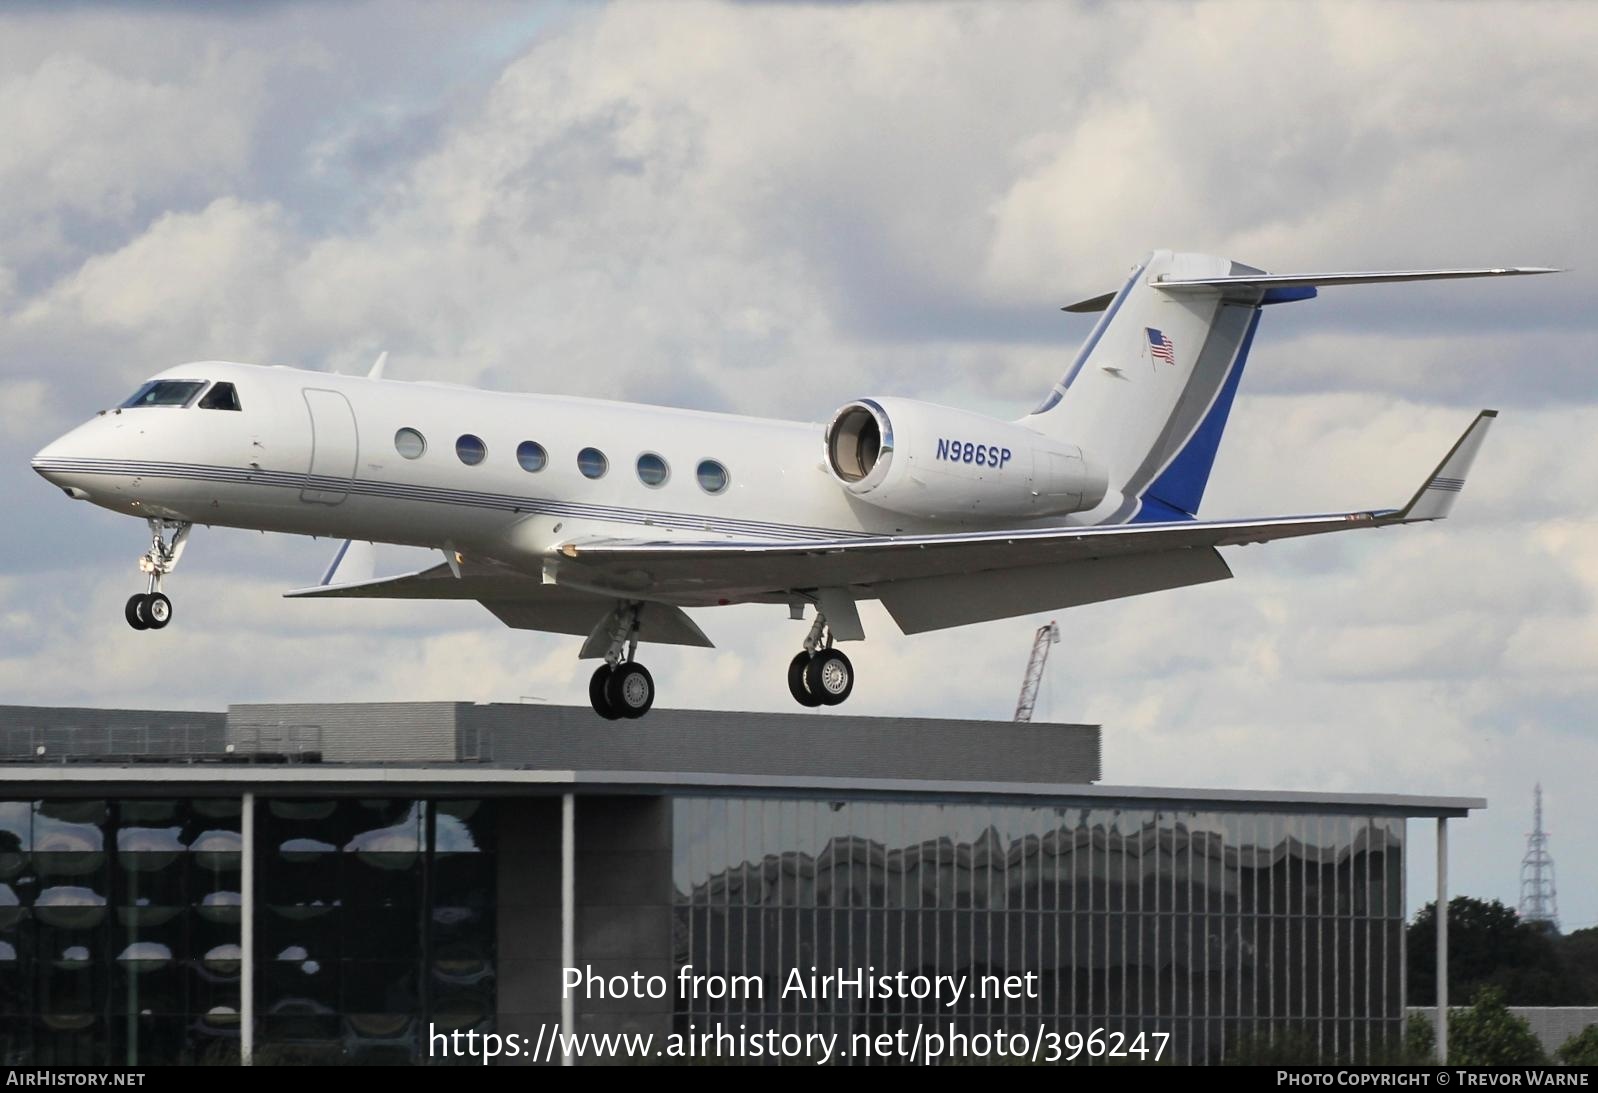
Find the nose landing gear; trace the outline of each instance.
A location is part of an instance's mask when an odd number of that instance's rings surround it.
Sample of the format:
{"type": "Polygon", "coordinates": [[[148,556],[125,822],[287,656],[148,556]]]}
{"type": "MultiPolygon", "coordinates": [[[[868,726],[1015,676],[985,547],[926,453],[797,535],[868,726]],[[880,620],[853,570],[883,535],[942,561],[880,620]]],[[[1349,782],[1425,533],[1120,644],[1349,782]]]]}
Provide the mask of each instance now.
{"type": "Polygon", "coordinates": [[[139,567],[148,577],[147,592],[131,596],[125,607],[125,620],[135,630],[160,630],[171,621],[173,610],[171,601],[161,590],[163,577],[175,568],[186,544],[192,525],[186,522],[152,518],[148,520],[152,538],[150,549],[139,559],[139,567]],[[167,534],[170,530],[172,539],[168,543],[167,534]]]}
{"type": "Polygon", "coordinates": [[[788,684],[794,700],[807,707],[842,704],[852,692],[854,675],[851,663],[845,654],[833,648],[833,638],[824,615],[818,610],[816,618],[804,643],[804,649],[793,658],[788,669],[788,684]]]}
{"type": "Polygon", "coordinates": [[[655,698],[655,686],[650,672],[635,660],[639,612],[637,603],[632,603],[617,610],[605,662],[597,667],[590,680],[589,695],[592,707],[602,717],[610,720],[639,718],[649,711],[655,698]]]}

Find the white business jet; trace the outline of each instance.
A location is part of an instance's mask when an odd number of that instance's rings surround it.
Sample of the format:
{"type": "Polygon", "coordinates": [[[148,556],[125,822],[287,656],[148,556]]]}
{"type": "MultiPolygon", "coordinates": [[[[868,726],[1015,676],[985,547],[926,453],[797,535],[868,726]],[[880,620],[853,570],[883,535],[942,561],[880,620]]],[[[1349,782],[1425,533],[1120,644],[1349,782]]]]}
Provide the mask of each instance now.
{"type": "Polygon", "coordinates": [[[155,375],[129,398],[39,451],[31,465],[70,496],[148,521],[152,545],[139,561],[148,585],[126,603],[126,621],[136,629],[164,629],[174,612],[163,589],[196,523],[346,539],[320,583],[287,596],[477,600],[510,627],[585,636],[580,657],[602,659],[589,684],[593,709],[606,718],[642,716],[653,704],[656,684],[635,655],[640,642],[710,647],[687,608],[746,603],[780,604],[811,625],[787,672],[792,696],[804,706],[841,704],[852,692],[854,669],[836,643],[864,639],[857,602],[878,599],[904,633],[918,633],[1230,578],[1218,548],[1446,517],[1496,412],[1484,409],[1402,508],[1210,522],[1196,516],[1263,306],[1312,298],[1320,286],[1551,273],[1551,269],[1510,268],[1274,275],[1216,257],[1158,251],[1140,261],[1120,288],[1064,310],[1103,313],[1072,364],[1034,412],[1015,421],[896,397],[851,400],[821,425],[575,398],[505,393],[383,378],[383,357],[364,378],[222,362],[189,363],[155,375]],[[372,542],[439,549],[443,564],[395,577],[371,577],[372,542]]]}

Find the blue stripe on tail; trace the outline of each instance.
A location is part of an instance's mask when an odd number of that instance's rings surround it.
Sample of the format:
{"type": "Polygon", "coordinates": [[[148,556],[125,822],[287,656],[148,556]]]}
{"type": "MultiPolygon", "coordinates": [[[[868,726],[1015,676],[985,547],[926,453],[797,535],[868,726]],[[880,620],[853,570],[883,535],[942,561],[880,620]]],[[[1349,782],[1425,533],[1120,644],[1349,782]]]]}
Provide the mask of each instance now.
{"type": "Polygon", "coordinates": [[[1196,516],[1206,487],[1261,314],[1256,307],[1238,351],[1232,368],[1213,404],[1186,444],[1142,495],[1142,505],[1133,522],[1160,522],[1190,519],[1196,516]]]}

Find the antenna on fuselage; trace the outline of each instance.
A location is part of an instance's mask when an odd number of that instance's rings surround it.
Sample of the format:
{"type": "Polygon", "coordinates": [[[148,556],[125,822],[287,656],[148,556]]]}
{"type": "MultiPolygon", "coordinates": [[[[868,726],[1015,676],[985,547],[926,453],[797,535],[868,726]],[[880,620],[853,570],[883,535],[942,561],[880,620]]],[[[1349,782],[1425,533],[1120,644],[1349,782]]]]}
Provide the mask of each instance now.
{"type": "Polygon", "coordinates": [[[385,350],[379,355],[367,374],[367,378],[376,379],[382,379],[388,356],[388,352],[385,350]]]}

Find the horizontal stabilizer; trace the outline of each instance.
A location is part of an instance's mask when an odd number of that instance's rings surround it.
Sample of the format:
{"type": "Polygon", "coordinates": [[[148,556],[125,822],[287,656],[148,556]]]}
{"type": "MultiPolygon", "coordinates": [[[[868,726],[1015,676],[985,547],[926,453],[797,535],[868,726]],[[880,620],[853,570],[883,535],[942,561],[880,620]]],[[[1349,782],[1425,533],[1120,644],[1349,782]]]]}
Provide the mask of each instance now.
{"type": "Polygon", "coordinates": [[[1249,274],[1207,278],[1162,278],[1152,282],[1154,288],[1169,292],[1195,291],[1234,288],[1267,290],[1273,288],[1315,287],[1402,282],[1534,275],[1561,272],[1557,269],[1540,267],[1500,267],[1395,271],[1366,271],[1298,274],[1249,274]]]}

